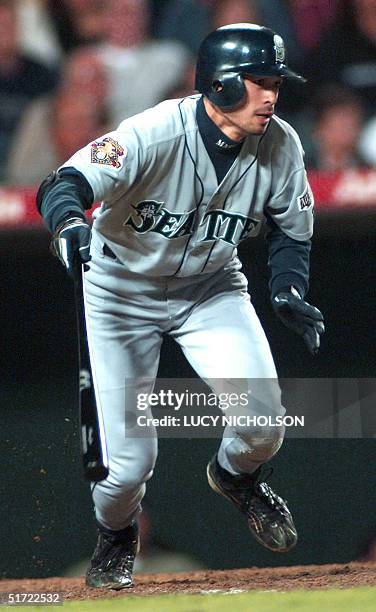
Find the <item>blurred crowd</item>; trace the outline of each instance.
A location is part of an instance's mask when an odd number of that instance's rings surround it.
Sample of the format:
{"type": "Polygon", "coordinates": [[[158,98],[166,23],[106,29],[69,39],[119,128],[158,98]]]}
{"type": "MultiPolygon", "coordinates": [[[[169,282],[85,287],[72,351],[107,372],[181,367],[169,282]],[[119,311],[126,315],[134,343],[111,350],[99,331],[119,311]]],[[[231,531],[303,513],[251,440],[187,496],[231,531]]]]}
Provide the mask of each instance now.
{"type": "Polygon", "coordinates": [[[117,126],[121,120],[169,97],[180,97],[194,93],[195,56],[200,42],[209,31],[227,23],[252,22],[268,26],[282,35],[286,44],[289,64],[308,79],[307,85],[286,82],[281,91],[277,114],[292,123],[302,139],[308,168],[327,171],[376,166],[376,0],[0,0],[0,150],[3,162],[0,169],[0,182],[12,185],[35,185],[80,147],[117,126]]]}

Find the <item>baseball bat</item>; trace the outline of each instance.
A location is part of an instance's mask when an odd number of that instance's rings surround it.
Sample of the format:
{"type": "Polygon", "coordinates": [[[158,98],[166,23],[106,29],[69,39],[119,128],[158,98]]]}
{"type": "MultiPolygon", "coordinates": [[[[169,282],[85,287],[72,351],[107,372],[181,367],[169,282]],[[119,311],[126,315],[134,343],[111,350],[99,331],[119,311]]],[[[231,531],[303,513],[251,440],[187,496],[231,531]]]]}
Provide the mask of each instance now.
{"type": "Polygon", "coordinates": [[[73,272],[78,341],[79,367],[79,418],[81,433],[81,447],[84,475],[86,479],[95,482],[103,480],[108,476],[108,459],[104,432],[103,417],[98,396],[95,392],[95,382],[92,371],[89,348],[88,332],[85,313],[85,295],[83,287],[83,265],[77,257],[74,263],[73,272]]]}

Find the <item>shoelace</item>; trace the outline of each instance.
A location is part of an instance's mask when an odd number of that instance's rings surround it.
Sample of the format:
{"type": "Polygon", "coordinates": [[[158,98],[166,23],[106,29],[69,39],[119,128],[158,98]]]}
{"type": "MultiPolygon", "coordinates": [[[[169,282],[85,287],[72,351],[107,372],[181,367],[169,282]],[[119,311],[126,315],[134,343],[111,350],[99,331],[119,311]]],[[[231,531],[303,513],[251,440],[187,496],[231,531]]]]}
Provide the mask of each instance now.
{"type": "Polygon", "coordinates": [[[129,552],[125,554],[124,547],[124,543],[115,543],[112,541],[104,538],[99,549],[97,556],[97,561],[100,565],[104,561],[106,566],[108,567],[119,564],[119,568],[120,570],[124,569],[123,564],[127,564],[125,569],[129,569],[128,565],[130,561],[134,561],[134,555],[130,554],[129,552]]]}
{"type": "Polygon", "coordinates": [[[284,509],[284,505],[285,501],[274,493],[271,488],[267,483],[267,481],[272,475],[274,471],[271,466],[265,476],[260,471],[256,478],[252,481],[252,485],[249,491],[244,505],[247,511],[251,502],[251,498],[255,495],[272,510],[280,511],[284,509]]]}
{"type": "Polygon", "coordinates": [[[117,569],[121,572],[127,571],[131,571],[135,559],[134,555],[129,555],[128,553],[128,555],[122,558],[120,562],[117,566],[117,569]]]}
{"type": "Polygon", "coordinates": [[[120,571],[127,570],[131,569],[130,565],[134,560],[134,555],[125,552],[121,544],[113,548],[111,552],[113,553],[108,556],[107,560],[107,566],[115,566],[120,571]]]}
{"type": "Polygon", "coordinates": [[[269,507],[274,510],[283,510],[283,499],[281,504],[279,500],[280,498],[274,493],[270,487],[266,482],[262,482],[257,485],[257,489],[255,490],[255,494],[269,507]]]}

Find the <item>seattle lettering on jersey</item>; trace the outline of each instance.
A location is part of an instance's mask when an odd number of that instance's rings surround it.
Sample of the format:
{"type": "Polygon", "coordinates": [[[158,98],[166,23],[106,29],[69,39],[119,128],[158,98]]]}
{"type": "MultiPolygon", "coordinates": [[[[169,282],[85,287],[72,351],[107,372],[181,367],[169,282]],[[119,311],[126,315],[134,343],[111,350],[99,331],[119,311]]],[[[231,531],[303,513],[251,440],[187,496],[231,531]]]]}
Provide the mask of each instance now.
{"type": "MultiPolygon", "coordinates": [[[[173,213],[163,206],[164,202],[150,200],[140,202],[134,207],[134,211],[128,216],[123,225],[130,228],[138,234],[144,234],[152,231],[158,233],[167,239],[171,239],[191,234],[192,226],[196,210],[185,213],[173,213]]],[[[259,222],[258,220],[239,214],[222,210],[214,210],[206,213],[201,225],[204,229],[202,241],[222,240],[230,244],[235,245],[245,238],[252,232],[259,222]]]]}
{"type": "Polygon", "coordinates": [[[148,200],[139,203],[133,207],[136,213],[131,213],[122,225],[130,227],[139,234],[144,234],[151,231],[156,232],[168,239],[176,238],[185,235],[190,234],[194,216],[195,210],[185,213],[178,214],[170,212],[167,208],[161,206],[165,203],[152,200],[148,200]]]}
{"type": "Polygon", "coordinates": [[[203,223],[206,224],[204,241],[211,240],[222,240],[230,244],[235,245],[248,236],[258,224],[259,221],[243,215],[223,210],[214,210],[206,213],[203,223]]]}

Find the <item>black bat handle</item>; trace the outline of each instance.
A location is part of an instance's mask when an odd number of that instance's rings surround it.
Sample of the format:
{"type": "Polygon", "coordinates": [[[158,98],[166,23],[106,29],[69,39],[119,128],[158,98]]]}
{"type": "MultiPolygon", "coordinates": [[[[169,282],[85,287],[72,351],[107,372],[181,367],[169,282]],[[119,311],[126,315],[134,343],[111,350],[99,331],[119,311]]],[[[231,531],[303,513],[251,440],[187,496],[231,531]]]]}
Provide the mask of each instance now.
{"type": "Polygon", "coordinates": [[[80,260],[76,259],[73,269],[74,289],[78,338],[79,364],[79,406],[81,437],[81,449],[85,479],[96,482],[106,479],[108,475],[108,462],[102,415],[100,409],[99,398],[96,397],[90,357],[88,335],[85,312],[85,302],[83,284],[83,266],[80,260]]]}

